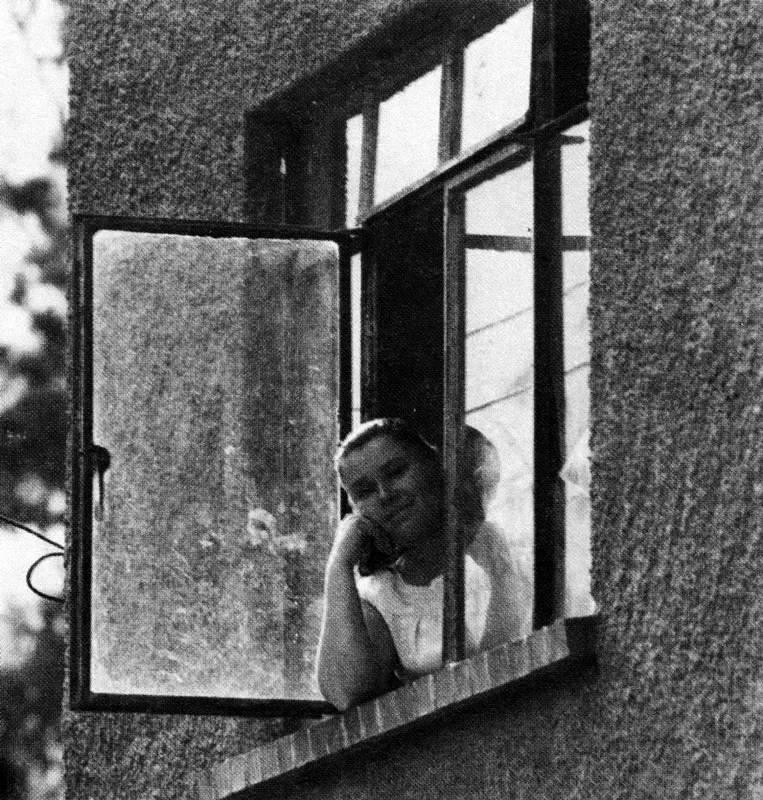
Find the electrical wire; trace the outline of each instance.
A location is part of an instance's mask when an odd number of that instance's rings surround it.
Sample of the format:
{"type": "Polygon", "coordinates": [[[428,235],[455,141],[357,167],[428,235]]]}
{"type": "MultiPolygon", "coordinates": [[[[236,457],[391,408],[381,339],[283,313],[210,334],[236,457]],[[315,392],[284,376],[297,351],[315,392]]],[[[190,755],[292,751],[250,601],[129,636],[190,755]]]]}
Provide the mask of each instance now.
{"type": "Polygon", "coordinates": [[[4,522],[27,532],[46,542],[48,544],[59,549],[64,550],[63,546],[28,526],[2,514],[0,514],[0,522],[4,522]]]}
{"type": "Polygon", "coordinates": [[[54,553],[47,553],[37,559],[30,567],[26,574],[26,584],[31,591],[44,599],[55,602],[61,603],[65,602],[64,598],[53,596],[41,591],[34,586],[32,582],[32,577],[34,570],[38,567],[40,563],[47,559],[58,557],[63,558],[63,552],[56,552],[54,553]]]}
{"type": "MultiPolygon", "coordinates": [[[[26,583],[29,589],[35,594],[47,600],[60,603],[65,603],[64,598],[50,595],[42,591],[35,587],[32,581],[32,577],[35,570],[42,562],[50,558],[58,557],[63,558],[64,552],[55,552],[53,553],[47,553],[35,560],[26,573],[26,583]]],[[[0,513],[0,521],[20,529],[35,536],[50,545],[61,551],[65,550],[63,546],[28,526],[0,513]]]]}

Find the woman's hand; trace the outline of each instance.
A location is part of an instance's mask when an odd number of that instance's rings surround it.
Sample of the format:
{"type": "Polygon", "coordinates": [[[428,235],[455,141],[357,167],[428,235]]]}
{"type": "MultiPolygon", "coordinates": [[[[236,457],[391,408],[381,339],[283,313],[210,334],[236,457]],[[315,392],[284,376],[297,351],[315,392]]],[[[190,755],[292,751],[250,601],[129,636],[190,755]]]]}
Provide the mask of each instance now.
{"type": "Polygon", "coordinates": [[[386,554],[392,554],[394,547],[389,534],[375,521],[367,517],[353,513],[344,517],[339,525],[329,558],[329,563],[339,565],[353,567],[358,563],[362,555],[370,539],[380,551],[386,554]]]}
{"type": "Polygon", "coordinates": [[[317,679],[324,697],[341,710],[390,688],[395,682],[396,651],[385,622],[376,609],[360,599],[355,581],[354,569],[371,539],[378,547],[379,537],[386,535],[376,522],[352,513],[340,522],[326,568],[323,620],[317,656],[317,679]]]}

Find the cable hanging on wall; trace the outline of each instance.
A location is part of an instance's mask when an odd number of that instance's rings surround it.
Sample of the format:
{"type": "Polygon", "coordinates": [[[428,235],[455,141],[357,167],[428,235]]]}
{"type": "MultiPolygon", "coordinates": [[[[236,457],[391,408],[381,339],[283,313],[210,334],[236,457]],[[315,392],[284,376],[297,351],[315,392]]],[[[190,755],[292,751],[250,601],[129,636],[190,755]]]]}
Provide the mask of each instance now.
{"type": "Polygon", "coordinates": [[[64,547],[56,542],[28,526],[0,513],[0,521],[20,529],[35,536],[61,552],[47,553],[35,560],[26,573],[26,584],[32,592],[44,599],[61,603],[65,603],[64,598],[50,595],[36,588],[32,581],[32,577],[36,568],[44,561],[50,558],[63,557],[63,553],[64,547]]]}

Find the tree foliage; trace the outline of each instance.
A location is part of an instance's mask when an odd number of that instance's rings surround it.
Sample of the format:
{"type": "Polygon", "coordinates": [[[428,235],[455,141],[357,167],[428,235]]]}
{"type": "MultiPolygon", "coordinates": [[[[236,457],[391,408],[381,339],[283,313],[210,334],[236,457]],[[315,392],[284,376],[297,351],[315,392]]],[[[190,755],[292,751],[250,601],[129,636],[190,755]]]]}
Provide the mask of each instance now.
{"type": "MultiPolygon", "coordinates": [[[[33,329],[42,337],[38,352],[15,354],[5,347],[0,353],[0,376],[6,386],[17,385],[25,388],[17,402],[0,412],[0,445],[2,452],[0,463],[0,506],[5,514],[15,518],[30,519],[42,525],[54,521],[45,506],[52,490],[63,490],[65,479],[66,409],[67,405],[65,371],[65,318],[50,307],[31,311],[33,329]],[[35,478],[41,487],[38,492],[24,491],[24,479],[28,483],[35,478]]],[[[50,243],[48,248],[30,253],[29,261],[40,268],[40,285],[66,291],[68,233],[59,216],[52,212],[56,190],[50,179],[36,179],[20,187],[0,186],[0,200],[5,206],[21,215],[31,213],[38,217],[50,243]]],[[[17,275],[11,301],[24,308],[30,286],[28,277],[17,275]]]]}
{"type": "MultiPolygon", "coordinates": [[[[65,318],[53,308],[31,310],[32,327],[40,336],[39,350],[17,356],[8,347],[0,350],[0,378],[6,386],[24,387],[18,399],[0,412],[0,509],[4,514],[45,529],[62,518],[62,507],[52,499],[63,495],[65,484],[66,407],[65,354],[65,318]]],[[[29,796],[30,786],[36,785],[36,798],[60,796],[59,782],[54,771],[60,759],[59,728],[62,698],[64,648],[62,606],[43,600],[41,626],[32,625],[19,613],[12,626],[14,647],[27,640],[33,642],[26,660],[0,670],[0,798],[14,800],[29,796]]],[[[0,203],[19,214],[36,214],[48,238],[49,247],[28,254],[30,263],[39,267],[39,284],[64,291],[67,271],[67,228],[55,212],[55,187],[49,179],[36,179],[19,187],[0,186],[0,203]]],[[[30,287],[24,276],[17,276],[11,301],[24,308],[30,287]]],[[[28,534],[16,533],[20,539],[28,534]]]]}
{"type": "MultiPolygon", "coordinates": [[[[0,171],[0,220],[9,224],[2,232],[32,230],[26,250],[17,261],[0,254],[0,275],[5,275],[7,290],[0,299],[0,329],[5,328],[0,345],[0,513],[47,532],[63,523],[66,467],[65,455],[67,422],[65,293],[68,271],[68,231],[63,190],[57,183],[62,171],[61,153],[49,153],[48,174],[33,175],[19,182],[0,171]],[[25,326],[34,346],[15,347],[13,341],[18,326],[25,326]]],[[[0,660],[0,800],[51,800],[62,797],[60,725],[65,649],[63,606],[49,601],[40,601],[39,619],[15,607],[0,609],[11,640],[0,642],[0,647],[10,646],[10,656],[0,660]]],[[[24,17],[31,22],[38,9],[35,0],[10,4],[23,33],[24,17]]],[[[27,533],[5,531],[5,536],[17,538],[20,549],[35,543],[27,533]]],[[[20,232],[18,250],[25,246],[20,232]]]]}

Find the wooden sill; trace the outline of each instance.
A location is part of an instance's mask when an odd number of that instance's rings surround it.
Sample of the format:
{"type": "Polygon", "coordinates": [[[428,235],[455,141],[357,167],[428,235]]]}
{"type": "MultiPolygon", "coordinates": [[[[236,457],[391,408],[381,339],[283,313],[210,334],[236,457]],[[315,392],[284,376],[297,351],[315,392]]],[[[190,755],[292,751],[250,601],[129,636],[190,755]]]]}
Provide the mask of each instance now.
{"type": "Polygon", "coordinates": [[[405,686],[336,715],[306,724],[299,731],[227,760],[197,777],[195,800],[225,800],[248,789],[283,778],[290,778],[328,762],[332,757],[342,755],[415,724],[486,697],[513,689],[569,665],[589,663],[595,659],[595,633],[597,617],[591,616],[558,621],[547,627],[532,632],[527,638],[506,644],[463,661],[447,665],[436,673],[424,676],[405,686]]]}

